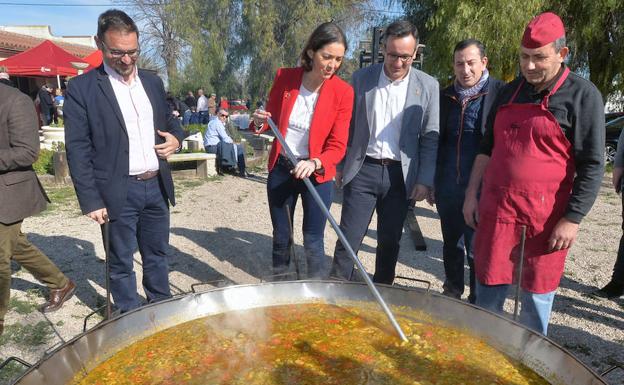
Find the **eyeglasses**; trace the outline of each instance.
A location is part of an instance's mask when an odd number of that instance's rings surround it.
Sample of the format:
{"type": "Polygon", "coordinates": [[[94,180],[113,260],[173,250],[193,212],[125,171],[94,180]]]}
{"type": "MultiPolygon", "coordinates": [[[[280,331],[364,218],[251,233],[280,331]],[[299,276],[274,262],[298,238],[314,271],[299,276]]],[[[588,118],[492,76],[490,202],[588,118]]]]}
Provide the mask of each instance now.
{"type": "Polygon", "coordinates": [[[399,60],[403,63],[405,63],[413,59],[414,54],[410,55],[398,55],[391,53],[385,52],[386,58],[387,60],[394,61],[399,60]]]}
{"type": "Polygon", "coordinates": [[[229,117],[229,115],[221,114],[218,115],[221,117],[225,117],[225,118],[229,117]]]}
{"type": "Polygon", "coordinates": [[[139,56],[141,51],[140,48],[125,51],[121,50],[115,50],[111,49],[105,44],[103,40],[99,40],[102,45],[110,55],[114,58],[118,59],[122,58],[126,55],[128,55],[131,59],[135,59],[139,56]]]}

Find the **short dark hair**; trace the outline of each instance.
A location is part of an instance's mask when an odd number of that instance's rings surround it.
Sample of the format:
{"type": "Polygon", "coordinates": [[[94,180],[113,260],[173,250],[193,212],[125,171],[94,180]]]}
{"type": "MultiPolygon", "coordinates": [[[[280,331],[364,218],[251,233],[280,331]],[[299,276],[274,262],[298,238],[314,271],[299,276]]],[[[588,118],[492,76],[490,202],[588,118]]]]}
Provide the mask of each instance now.
{"type": "Polygon", "coordinates": [[[139,38],[139,31],[133,19],[124,12],[116,9],[110,9],[99,15],[98,22],[97,37],[102,41],[105,33],[109,30],[114,30],[129,33],[135,32],[139,38]]]}
{"type": "Polygon", "coordinates": [[[473,38],[469,38],[461,41],[455,45],[453,52],[453,57],[456,52],[457,52],[465,49],[471,46],[475,46],[479,49],[480,57],[482,58],[486,56],[486,49],[484,45],[481,41],[478,40],[473,38]]]}
{"type": "Polygon", "coordinates": [[[305,71],[310,71],[312,68],[312,58],[308,56],[307,51],[311,50],[315,52],[328,44],[335,43],[343,44],[346,53],[348,49],[347,39],[341,28],[336,24],[332,22],[326,22],[321,24],[313,31],[301,53],[300,58],[301,65],[305,71]]]}
{"type": "Polygon", "coordinates": [[[418,35],[418,31],[415,25],[413,25],[410,21],[403,19],[399,19],[390,24],[385,30],[382,37],[382,43],[385,45],[389,37],[397,38],[401,38],[409,35],[413,36],[417,43],[419,39],[418,35]]]}

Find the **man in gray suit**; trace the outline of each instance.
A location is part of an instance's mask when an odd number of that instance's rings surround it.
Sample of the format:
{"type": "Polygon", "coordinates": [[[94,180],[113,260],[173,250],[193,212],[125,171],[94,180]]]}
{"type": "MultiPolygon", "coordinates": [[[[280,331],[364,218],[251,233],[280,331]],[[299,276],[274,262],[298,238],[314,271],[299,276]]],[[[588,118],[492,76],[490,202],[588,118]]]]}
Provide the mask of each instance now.
{"type": "Polygon", "coordinates": [[[47,313],[58,309],[74,294],[75,286],[39,249],[32,245],[21,231],[23,219],[44,210],[48,199],[31,165],[36,161],[39,149],[38,124],[34,106],[29,97],[12,87],[0,83],[0,334],[2,334],[5,315],[7,311],[10,297],[11,267],[11,258],[19,263],[38,279],[50,288],[50,300],[40,309],[47,313]]]}
{"type": "MultiPolygon", "coordinates": [[[[416,56],[418,44],[418,33],[416,27],[403,19],[388,25],[383,37],[384,63],[361,69],[354,73],[352,79],[355,97],[349,140],[342,171],[337,174],[336,181],[339,187],[344,186],[341,227],[351,247],[357,252],[367,231],[374,209],[378,214],[376,262],[373,282],[391,284],[394,279],[403,225],[409,204],[427,198],[433,185],[439,133],[439,85],[434,78],[412,67],[412,63],[416,56]]],[[[354,266],[342,243],[338,241],[336,246],[331,276],[340,279],[351,279],[354,266]]]]}

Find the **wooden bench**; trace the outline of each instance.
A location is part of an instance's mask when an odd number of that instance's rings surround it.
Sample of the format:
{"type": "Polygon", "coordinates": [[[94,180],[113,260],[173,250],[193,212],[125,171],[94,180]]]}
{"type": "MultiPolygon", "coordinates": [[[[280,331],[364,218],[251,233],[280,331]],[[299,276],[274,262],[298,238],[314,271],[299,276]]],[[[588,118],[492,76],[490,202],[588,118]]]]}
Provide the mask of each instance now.
{"type": "Polygon", "coordinates": [[[202,178],[208,178],[206,177],[217,175],[216,165],[216,154],[200,153],[181,153],[177,154],[173,154],[167,159],[169,163],[181,162],[196,161],[196,176],[202,178]]]}

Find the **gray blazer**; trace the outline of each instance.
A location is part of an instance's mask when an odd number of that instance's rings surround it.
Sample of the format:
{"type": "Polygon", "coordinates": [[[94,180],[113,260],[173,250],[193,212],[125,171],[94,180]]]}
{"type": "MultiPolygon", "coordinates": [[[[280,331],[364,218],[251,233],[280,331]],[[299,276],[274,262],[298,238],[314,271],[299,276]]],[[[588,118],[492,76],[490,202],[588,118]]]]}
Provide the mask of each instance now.
{"type": "MultiPolygon", "coordinates": [[[[400,147],[402,167],[406,190],[409,197],[415,184],[420,184],[433,187],[439,135],[439,84],[433,77],[412,67],[409,77],[408,90],[405,106],[400,137],[400,147]]],[[[357,70],[352,77],[352,84],[355,93],[354,106],[350,127],[350,134],[346,154],[342,165],[343,185],[348,184],[359,171],[364,161],[372,129],[372,125],[368,123],[367,111],[373,108],[376,88],[383,67],[383,63],[357,70]]]]}
{"type": "Polygon", "coordinates": [[[48,199],[32,167],[38,156],[39,148],[39,141],[37,115],[32,100],[26,95],[14,88],[0,83],[0,224],[12,224],[44,210],[48,199]]]}

